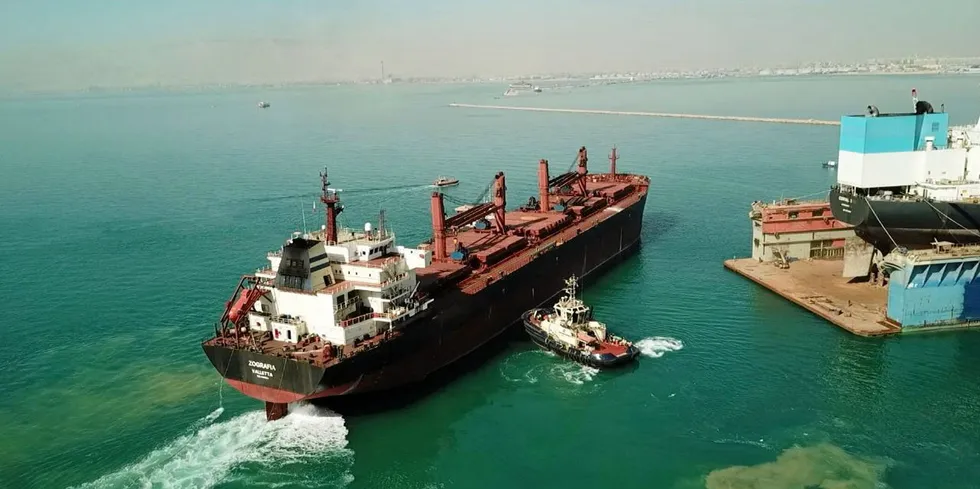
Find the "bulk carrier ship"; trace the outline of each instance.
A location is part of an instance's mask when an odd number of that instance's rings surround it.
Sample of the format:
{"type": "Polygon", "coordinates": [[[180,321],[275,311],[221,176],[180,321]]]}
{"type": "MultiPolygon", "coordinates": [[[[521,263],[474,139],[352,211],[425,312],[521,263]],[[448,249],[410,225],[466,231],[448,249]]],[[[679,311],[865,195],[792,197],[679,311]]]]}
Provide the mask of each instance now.
{"type": "Polygon", "coordinates": [[[441,192],[431,195],[432,238],[415,249],[396,245],[395,236],[386,229],[382,213],[376,229],[368,222],[362,230],[337,229],[337,215],[343,210],[338,194],[329,187],[326,172],[320,175],[326,224],[317,233],[294,233],[279,250],[268,253],[269,267],[242,277],[215,328],[214,336],[202,343],[205,354],[222,377],[243,394],[264,401],[269,421],[286,416],[288,403],[382,391],[415,382],[469,354],[519,321],[524,311],[554,302],[569,275],[592,276],[639,247],[649,177],[616,172],[617,154],[613,148],[609,173],[589,174],[587,150],[580,148],[574,170],[550,179],[547,159],[539,161],[538,194],[516,210],[507,210],[505,175],[497,172],[491,188],[492,201],[459,208],[459,212],[447,218],[441,192]]]}

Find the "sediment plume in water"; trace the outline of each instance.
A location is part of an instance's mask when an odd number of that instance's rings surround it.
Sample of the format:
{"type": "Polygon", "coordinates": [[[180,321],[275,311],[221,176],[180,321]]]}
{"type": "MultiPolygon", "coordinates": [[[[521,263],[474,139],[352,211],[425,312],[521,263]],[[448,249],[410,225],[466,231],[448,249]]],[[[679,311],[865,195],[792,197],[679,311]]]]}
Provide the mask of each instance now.
{"type": "Polygon", "coordinates": [[[842,449],[833,445],[825,443],[809,447],[792,447],[782,452],[775,461],[752,466],[735,466],[713,471],[707,475],[706,489],[769,489],[788,488],[811,489],[879,489],[883,487],[882,477],[887,467],[886,461],[859,457],[848,453],[842,449]]]}

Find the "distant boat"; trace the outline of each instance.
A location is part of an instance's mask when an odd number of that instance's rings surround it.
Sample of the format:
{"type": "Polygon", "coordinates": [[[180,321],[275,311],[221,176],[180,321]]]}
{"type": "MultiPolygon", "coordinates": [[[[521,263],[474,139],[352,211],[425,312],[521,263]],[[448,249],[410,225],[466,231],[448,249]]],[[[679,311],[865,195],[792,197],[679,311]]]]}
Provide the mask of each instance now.
{"type": "Polygon", "coordinates": [[[433,182],[433,186],[438,187],[446,187],[451,186],[458,185],[459,180],[455,178],[441,176],[433,182]]]}
{"type": "Polygon", "coordinates": [[[831,160],[829,161],[828,161],[822,165],[825,168],[836,168],[837,164],[836,161],[831,160]]]}
{"type": "Polygon", "coordinates": [[[542,91],[540,87],[536,86],[524,81],[519,81],[521,82],[511,84],[508,88],[504,93],[505,96],[513,96],[518,94],[524,91],[532,91],[538,93],[542,91]]]}
{"type": "Polygon", "coordinates": [[[258,103],[258,107],[261,108],[267,108],[271,105],[267,102],[265,102],[263,101],[258,103]]]}

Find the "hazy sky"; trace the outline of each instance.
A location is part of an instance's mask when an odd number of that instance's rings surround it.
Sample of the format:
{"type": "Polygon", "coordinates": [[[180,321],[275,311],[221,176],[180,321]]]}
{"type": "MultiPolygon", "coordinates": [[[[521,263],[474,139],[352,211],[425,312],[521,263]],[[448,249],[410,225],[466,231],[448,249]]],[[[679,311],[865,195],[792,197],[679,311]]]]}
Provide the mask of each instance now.
{"type": "Polygon", "coordinates": [[[50,89],[149,84],[250,83],[338,79],[379,75],[380,60],[396,75],[481,75],[576,71],[762,66],[819,59],[844,61],[913,55],[980,56],[980,0],[602,0],[0,0],[0,87],[50,89]]]}

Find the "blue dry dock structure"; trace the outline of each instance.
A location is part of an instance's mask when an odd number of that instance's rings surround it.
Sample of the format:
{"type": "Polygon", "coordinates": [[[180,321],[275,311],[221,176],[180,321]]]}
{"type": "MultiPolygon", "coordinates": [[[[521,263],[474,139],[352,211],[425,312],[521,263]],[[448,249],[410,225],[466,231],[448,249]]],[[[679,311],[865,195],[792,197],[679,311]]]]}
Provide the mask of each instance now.
{"type": "Polygon", "coordinates": [[[861,336],[883,336],[901,333],[966,328],[980,325],[980,151],[980,121],[974,126],[950,126],[945,107],[937,112],[929,102],[921,101],[913,89],[912,113],[882,113],[873,105],[865,113],[840,117],[838,181],[831,189],[826,200],[803,202],[792,200],[753,203],[749,215],[753,230],[751,258],[727,260],[724,266],[841,327],[861,336]]]}

